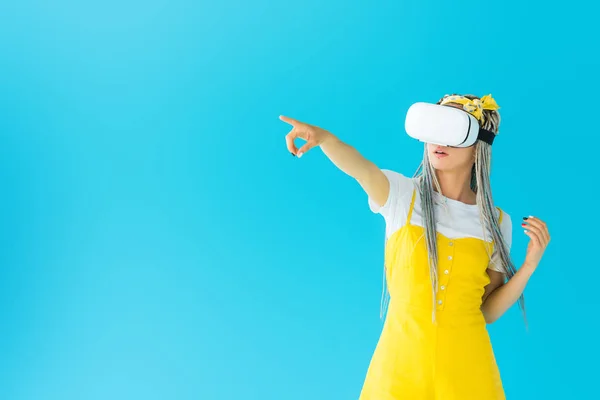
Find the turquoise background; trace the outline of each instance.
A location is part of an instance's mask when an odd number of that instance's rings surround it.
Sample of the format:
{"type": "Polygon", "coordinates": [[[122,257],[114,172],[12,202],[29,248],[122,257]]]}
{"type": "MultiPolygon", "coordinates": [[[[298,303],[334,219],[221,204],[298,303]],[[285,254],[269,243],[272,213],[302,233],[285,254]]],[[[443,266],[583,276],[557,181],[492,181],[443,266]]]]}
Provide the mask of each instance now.
{"type": "Polygon", "coordinates": [[[501,132],[494,145],[492,177],[495,202],[512,216],[514,224],[512,255],[520,267],[528,240],[519,226],[521,216],[534,215],[548,222],[553,240],[525,292],[530,329],[527,333],[517,305],[489,328],[508,399],[597,399],[598,311],[595,202],[598,105],[597,11],[590,2],[572,1],[555,7],[546,2],[338,1],[267,2],[158,0],[48,1],[21,0],[0,2],[0,398],[8,400],[155,399],[357,399],[382,326],[379,317],[383,254],[383,219],[369,211],[365,193],[316,149],[297,160],[286,151],[284,138],[290,127],[278,119],[280,113],[327,128],[381,167],[412,175],[422,156],[422,146],[403,133],[404,112],[414,101],[435,101],[448,92],[493,94],[502,108],[501,132]]]}

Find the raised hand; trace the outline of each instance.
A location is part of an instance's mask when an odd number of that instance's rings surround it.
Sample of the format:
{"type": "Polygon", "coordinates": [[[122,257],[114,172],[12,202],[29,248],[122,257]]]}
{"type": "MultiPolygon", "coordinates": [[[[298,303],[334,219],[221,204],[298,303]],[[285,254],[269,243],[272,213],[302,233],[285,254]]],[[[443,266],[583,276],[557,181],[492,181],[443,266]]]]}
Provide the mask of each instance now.
{"type": "Polygon", "coordinates": [[[525,217],[522,226],[525,230],[524,233],[531,238],[530,239],[526,252],[525,263],[526,264],[535,269],[538,265],[544,253],[551,238],[547,226],[545,222],[536,217],[531,216],[529,217],[525,217]]]}

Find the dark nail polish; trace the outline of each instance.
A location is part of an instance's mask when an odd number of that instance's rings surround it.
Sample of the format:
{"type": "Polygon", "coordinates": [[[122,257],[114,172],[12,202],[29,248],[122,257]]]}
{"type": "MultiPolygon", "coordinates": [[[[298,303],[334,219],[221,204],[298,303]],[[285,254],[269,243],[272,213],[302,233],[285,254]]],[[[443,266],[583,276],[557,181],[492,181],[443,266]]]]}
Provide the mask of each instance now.
{"type": "Polygon", "coordinates": [[[290,152],[291,155],[295,157],[295,154],[290,152]]]}
{"type": "Polygon", "coordinates": [[[529,218],[527,217],[523,217],[523,220],[527,220],[529,218]]]}

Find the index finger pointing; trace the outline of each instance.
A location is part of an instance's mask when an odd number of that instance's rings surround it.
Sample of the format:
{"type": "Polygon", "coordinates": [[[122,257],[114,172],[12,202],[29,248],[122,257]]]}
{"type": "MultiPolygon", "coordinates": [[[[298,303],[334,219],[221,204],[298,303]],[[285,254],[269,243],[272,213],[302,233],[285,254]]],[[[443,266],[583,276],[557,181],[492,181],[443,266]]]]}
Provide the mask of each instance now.
{"type": "Polygon", "coordinates": [[[293,126],[296,126],[302,124],[302,122],[295,119],[281,115],[280,114],[279,119],[293,126]]]}

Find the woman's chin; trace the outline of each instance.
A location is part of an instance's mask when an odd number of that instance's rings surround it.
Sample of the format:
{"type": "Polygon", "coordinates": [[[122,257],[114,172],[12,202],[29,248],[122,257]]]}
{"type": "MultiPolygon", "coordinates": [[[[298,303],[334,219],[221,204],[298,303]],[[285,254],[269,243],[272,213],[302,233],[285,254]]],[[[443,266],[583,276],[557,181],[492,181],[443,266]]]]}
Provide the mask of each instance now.
{"type": "Polygon", "coordinates": [[[457,169],[457,166],[452,163],[445,162],[445,160],[436,160],[432,162],[433,169],[444,172],[452,171],[457,169]]]}
{"type": "Polygon", "coordinates": [[[449,163],[445,162],[445,160],[432,160],[431,165],[437,170],[445,170],[449,169],[450,166],[449,163]]]}

